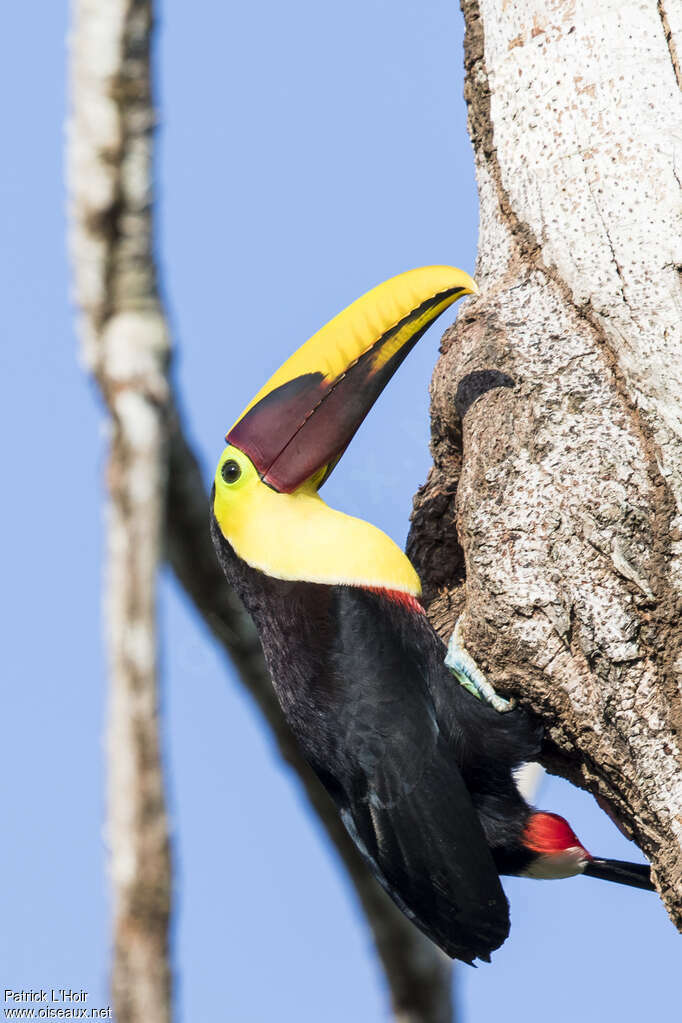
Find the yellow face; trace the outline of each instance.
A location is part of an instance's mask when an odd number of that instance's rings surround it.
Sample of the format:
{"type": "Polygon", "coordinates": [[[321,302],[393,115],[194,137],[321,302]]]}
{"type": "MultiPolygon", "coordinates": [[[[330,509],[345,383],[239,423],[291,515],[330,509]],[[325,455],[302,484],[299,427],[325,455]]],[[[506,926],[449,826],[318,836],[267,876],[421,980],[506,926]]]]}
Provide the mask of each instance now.
{"type": "Polygon", "coordinates": [[[226,538],[230,540],[230,535],[249,512],[253,512],[255,505],[266,504],[275,513],[278,509],[277,498],[281,498],[281,510],[294,499],[316,496],[317,487],[325,474],[326,466],[322,467],[292,495],[281,495],[263,482],[249,457],[233,445],[228,445],[221,454],[214,479],[216,493],[214,507],[216,517],[226,538]]]}
{"type": "Polygon", "coordinates": [[[262,485],[258,474],[251,460],[242,452],[232,445],[228,445],[221,454],[214,479],[216,495],[215,500],[215,512],[221,527],[228,526],[231,518],[238,513],[239,504],[243,502],[244,496],[258,484],[262,485]]]}
{"type": "Polygon", "coordinates": [[[222,534],[243,561],[275,578],[323,583],[374,586],[399,590],[417,596],[420,592],[419,578],[407,558],[391,539],[371,524],[330,508],[319,496],[316,488],[324,474],[324,467],[292,494],[279,493],[263,482],[250,459],[234,445],[228,445],[221,454],[215,476],[214,513],[222,534]]]}

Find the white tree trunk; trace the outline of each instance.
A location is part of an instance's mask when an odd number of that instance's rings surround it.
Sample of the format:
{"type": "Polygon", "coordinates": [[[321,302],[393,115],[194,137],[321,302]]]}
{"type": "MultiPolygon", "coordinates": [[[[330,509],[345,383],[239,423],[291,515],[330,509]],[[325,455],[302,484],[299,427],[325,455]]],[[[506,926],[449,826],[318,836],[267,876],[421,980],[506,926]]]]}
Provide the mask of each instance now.
{"type": "Polygon", "coordinates": [[[573,0],[464,0],[466,95],[482,206],[477,276],[481,290],[446,336],[433,384],[433,471],[416,500],[410,549],[426,581],[431,615],[444,635],[464,607],[467,642],[500,689],[515,692],[546,722],[547,763],[591,790],[653,861],[656,878],[674,922],[682,924],[682,343],[682,204],[682,103],[677,55],[682,45],[682,7],[649,0],[573,0]]]}

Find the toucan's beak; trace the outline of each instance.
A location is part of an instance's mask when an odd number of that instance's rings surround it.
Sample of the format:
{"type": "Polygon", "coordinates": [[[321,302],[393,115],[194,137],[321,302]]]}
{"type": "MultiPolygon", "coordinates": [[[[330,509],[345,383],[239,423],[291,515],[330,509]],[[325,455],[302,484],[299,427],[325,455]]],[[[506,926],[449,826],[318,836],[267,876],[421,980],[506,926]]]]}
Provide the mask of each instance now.
{"type": "Polygon", "coordinates": [[[345,309],[297,350],[264,385],[228,433],[226,440],[249,456],[264,482],[279,492],[290,493],[317,474],[317,487],[325,481],[385,385],[430,324],[459,297],[479,292],[474,280],[462,271],[442,265],[408,271],[374,288],[345,309]]]}

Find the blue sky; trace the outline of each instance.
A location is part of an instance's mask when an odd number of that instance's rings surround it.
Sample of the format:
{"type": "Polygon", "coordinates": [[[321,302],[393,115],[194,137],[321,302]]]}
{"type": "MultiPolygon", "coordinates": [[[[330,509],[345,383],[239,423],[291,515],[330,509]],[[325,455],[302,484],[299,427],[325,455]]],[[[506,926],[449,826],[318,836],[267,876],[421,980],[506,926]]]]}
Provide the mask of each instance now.
{"type": "MultiPolygon", "coordinates": [[[[462,18],[455,2],[406,3],[353,0],[333,8],[310,2],[235,5],[168,0],[160,10],[157,60],[159,101],[159,258],[177,348],[175,369],[190,432],[209,478],[226,428],[275,365],[341,307],[378,282],[411,266],[444,262],[474,269],[478,208],[462,93],[462,18]]],[[[4,115],[0,378],[5,484],[0,518],[5,545],[0,589],[4,626],[0,876],[0,987],[85,987],[91,1006],[106,1005],[108,937],[103,754],[106,691],[100,601],[103,536],[104,417],[94,389],[79,368],[66,256],[62,157],[65,85],[66,4],[13,4],[5,16],[6,48],[0,70],[4,115]]],[[[362,917],[334,856],[288,770],[280,762],[255,710],[172,579],[163,574],[160,597],[165,755],[177,872],[174,948],[180,1020],[376,1022],[386,1018],[385,994],[362,917]]],[[[489,967],[456,971],[463,1019],[588,1021],[672,1018],[680,1006],[676,973],[681,942],[656,897],[581,878],[556,883],[505,881],[512,905],[513,934],[489,967]]],[[[425,337],[383,397],[325,489],[326,500],[376,523],[404,543],[412,493],[428,471],[428,383],[438,346],[439,326],[425,337]]],[[[550,779],[539,795],[542,806],[565,814],[592,852],[625,858],[637,855],[587,795],[550,779]]]]}

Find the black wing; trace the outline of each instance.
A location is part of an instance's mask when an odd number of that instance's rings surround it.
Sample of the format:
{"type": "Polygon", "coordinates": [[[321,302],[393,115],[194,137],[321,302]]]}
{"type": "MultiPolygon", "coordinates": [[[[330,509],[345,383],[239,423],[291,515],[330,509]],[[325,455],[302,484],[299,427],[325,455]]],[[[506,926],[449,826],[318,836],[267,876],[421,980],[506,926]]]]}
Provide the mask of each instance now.
{"type": "Polygon", "coordinates": [[[337,802],[348,829],[384,887],[410,918],[449,955],[470,962],[474,957],[485,958],[506,939],[509,929],[508,905],[483,832],[458,766],[455,751],[448,737],[441,733],[431,695],[419,629],[411,629],[413,612],[401,608],[401,615],[387,613],[386,599],[357,588],[336,587],[330,603],[330,628],[328,710],[334,714],[334,735],[339,739],[334,756],[319,765],[319,773],[337,802]]]}

